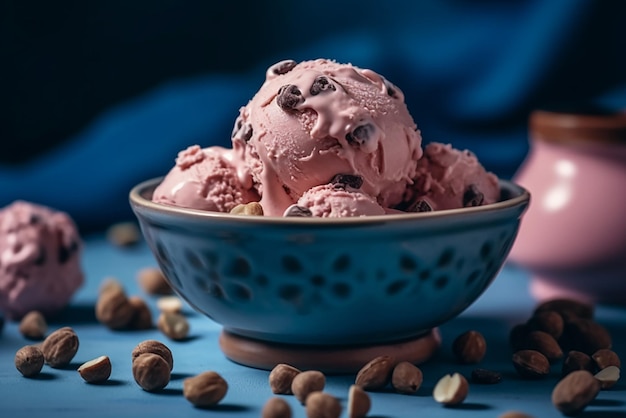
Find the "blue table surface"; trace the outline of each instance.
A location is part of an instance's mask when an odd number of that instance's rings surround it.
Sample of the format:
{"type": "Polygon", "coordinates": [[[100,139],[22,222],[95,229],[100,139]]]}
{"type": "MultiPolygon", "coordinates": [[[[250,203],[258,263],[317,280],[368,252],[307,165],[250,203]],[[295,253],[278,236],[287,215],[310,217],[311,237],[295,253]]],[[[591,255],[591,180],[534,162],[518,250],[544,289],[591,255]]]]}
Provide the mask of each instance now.
{"type": "MultiPolygon", "coordinates": [[[[157,330],[137,331],[111,331],[95,321],[94,310],[98,287],[105,277],[115,277],[122,281],[129,295],[142,295],[156,314],[156,298],[143,294],[137,284],[136,275],[141,268],[157,264],[144,242],[132,248],[121,248],[110,244],[102,235],[86,236],[83,263],[87,282],[75,295],[70,306],[56,321],[49,324],[49,331],[68,325],[75,329],[80,339],[80,349],[67,369],[53,369],[46,365],[37,378],[24,378],[14,367],[14,355],[19,348],[32,342],[22,337],[15,322],[7,322],[0,338],[0,417],[126,417],[147,416],[152,418],[177,416],[194,417],[258,417],[265,402],[273,395],[268,384],[268,371],[254,369],[231,362],[220,351],[217,340],[222,327],[185,306],[191,327],[191,338],[181,342],[170,341],[157,330]],[[134,381],[131,371],[131,352],[137,343],[146,339],[159,339],[172,349],[175,363],[171,381],[165,389],[156,393],[144,392],[134,381]],[[215,370],[229,382],[228,393],[218,406],[210,410],[195,408],[182,395],[183,379],[206,370],[215,370]],[[109,355],[113,368],[110,380],[104,385],[86,384],[75,370],[80,364],[101,355],[109,355]]],[[[520,380],[512,365],[507,336],[511,327],[527,319],[536,303],[528,292],[528,275],[523,271],[506,264],[494,282],[476,302],[458,317],[441,326],[442,347],[433,358],[420,366],[424,375],[424,383],[415,395],[401,395],[390,390],[370,393],[372,404],[369,417],[496,417],[507,410],[521,410],[535,417],[562,417],[551,403],[551,392],[560,375],[560,364],[554,365],[550,377],[538,381],[520,380]],[[469,378],[475,365],[459,365],[451,353],[451,341],[462,332],[473,328],[484,334],[488,348],[486,357],[478,366],[503,372],[503,382],[493,385],[481,385],[470,382],[469,395],[463,404],[453,408],[440,406],[432,397],[433,388],[438,379],[448,373],[459,372],[469,378]]],[[[626,417],[626,379],[622,379],[610,390],[602,391],[580,416],[586,417],[626,417]]],[[[600,306],[596,310],[596,319],[610,331],[614,340],[613,349],[626,361],[626,307],[600,306]]],[[[325,391],[338,397],[344,407],[342,416],[347,416],[346,409],[348,389],[355,375],[328,376],[325,391]]],[[[293,396],[281,395],[291,404],[294,417],[305,417],[305,410],[293,396]]]]}

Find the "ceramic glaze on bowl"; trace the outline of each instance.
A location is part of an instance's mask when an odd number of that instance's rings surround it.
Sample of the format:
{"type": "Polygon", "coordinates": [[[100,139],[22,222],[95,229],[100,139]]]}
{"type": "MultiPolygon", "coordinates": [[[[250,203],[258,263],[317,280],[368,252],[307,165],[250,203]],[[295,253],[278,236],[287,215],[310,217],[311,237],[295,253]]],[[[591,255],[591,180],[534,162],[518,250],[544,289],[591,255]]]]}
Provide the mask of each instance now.
{"type": "Polygon", "coordinates": [[[427,332],[462,312],[484,292],[499,271],[516,237],[520,220],[529,202],[529,194],[522,188],[506,181],[501,182],[503,201],[491,205],[450,211],[340,219],[257,217],[198,211],[152,203],[149,197],[160,179],[153,179],[137,186],[131,191],[130,200],[146,239],[167,279],[180,296],[199,311],[223,326],[225,331],[258,340],[280,343],[315,345],[373,344],[407,339],[427,332]]]}

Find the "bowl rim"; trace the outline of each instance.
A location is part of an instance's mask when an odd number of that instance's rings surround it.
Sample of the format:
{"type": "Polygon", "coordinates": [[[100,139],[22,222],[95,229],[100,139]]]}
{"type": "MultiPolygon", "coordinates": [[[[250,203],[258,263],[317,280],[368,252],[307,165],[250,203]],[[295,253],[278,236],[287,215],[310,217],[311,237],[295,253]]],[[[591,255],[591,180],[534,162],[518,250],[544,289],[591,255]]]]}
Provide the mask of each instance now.
{"type": "Polygon", "coordinates": [[[527,189],[511,181],[502,179],[498,180],[501,190],[512,191],[516,196],[490,204],[480,206],[427,212],[390,214],[355,217],[335,218],[307,217],[253,216],[249,216],[187,208],[154,202],[143,195],[147,192],[152,192],[165,176],[160,176],[143,181],[132,187],[129,193],[129,201],[133,210],[140,209],[154,213],[183,218],[199,220],[219,220],[242,223],[283,225],[301,225],[376,224],[382,222],[398,222],[421,219],[434,219],[456,217],[473,213],[481,213],[498,212],[523,205],[528,205],[531,195],[527,189]]]}

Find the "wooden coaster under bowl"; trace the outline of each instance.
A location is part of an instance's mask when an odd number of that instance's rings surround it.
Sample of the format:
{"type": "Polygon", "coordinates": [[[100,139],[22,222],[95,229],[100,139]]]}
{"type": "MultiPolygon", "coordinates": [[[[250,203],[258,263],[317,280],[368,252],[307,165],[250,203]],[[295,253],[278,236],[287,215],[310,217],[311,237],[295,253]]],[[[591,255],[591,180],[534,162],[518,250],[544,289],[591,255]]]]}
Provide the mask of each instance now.
{"type": "Polygon", "coordinates": [[[269,370],[273,369],[277,364],[286,363],[302,370],[317,370],[330,374],[356,373],[367,363],[376,357],[384,355],[390,356],[399,361],[408,361],[414,364],[419,364],[425,362],[437,351],[441,344],[441,338],[439,330],[435,328],[429,332],[411,339],[374,345],[346,346],[303,346],[262,341],[240,336],[224,330],[220,333],[219,342],[221,350],[231,361],[254,368],[269,370]]]}

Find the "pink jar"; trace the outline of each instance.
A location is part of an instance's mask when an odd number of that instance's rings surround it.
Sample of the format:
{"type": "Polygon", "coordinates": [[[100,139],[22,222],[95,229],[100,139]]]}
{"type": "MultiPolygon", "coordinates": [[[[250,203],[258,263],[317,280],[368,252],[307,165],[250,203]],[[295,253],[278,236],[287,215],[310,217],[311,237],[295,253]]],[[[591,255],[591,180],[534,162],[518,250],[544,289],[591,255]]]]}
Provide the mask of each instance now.
{"type": "Polygon", "coordinates": [[[530,117],[530,152],[513,180],[531,192],[531,204],[521,224],[519,234],[508,260],[529,270],[531,274],[531,292],[539,301],[557,297],[568,297],[594,303],[626,304],[626,113],[608,114],[585,114],[536,111],[530,117]]]}

